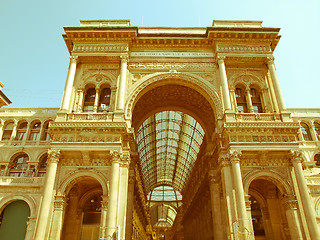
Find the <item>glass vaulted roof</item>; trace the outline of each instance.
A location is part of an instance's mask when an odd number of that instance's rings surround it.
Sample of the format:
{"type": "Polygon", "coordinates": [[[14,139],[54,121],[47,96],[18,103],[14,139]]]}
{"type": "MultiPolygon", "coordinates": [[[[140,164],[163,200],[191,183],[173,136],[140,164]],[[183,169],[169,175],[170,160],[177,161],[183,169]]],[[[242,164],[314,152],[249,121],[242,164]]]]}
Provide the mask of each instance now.
{"type": "Polygon", "coordinates": [[[204,131],[199,123],[192,117],[184,113],[177,111],[162,111],[151,116],[142,123],[137,133],[138,152],[140,157],[143,177],[147,194],[156,187],[163,185],[172,186],[174,190],[178,191],[182,193],[198,154],[204,137],[204,131]]]}

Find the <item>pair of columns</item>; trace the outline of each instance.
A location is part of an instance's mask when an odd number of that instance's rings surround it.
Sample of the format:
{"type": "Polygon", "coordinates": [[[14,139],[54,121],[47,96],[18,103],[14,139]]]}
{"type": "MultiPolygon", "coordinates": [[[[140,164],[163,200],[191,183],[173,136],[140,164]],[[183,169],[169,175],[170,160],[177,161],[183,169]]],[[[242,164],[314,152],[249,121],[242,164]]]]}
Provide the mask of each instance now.
{"type": "MultiPolygon", "coordinates": [[[[69,111],[70,106],[72,91],[73,86],[75,77],[78,58],[78,56],[70,56],[70,61],[68,73],[64,90],[61,106],[61,110],[65,111],[69,111]]],[[[120,76],[118,92],[117,99],[116,109],[120,111],[123,111],[124,107],[125,97],[126,81],[127,75],[127,68],[128,56],[121,56],[120,76]]],[[[99,100],[96,93],[95,106],[99,105],[97,101],[99,100]]],[[[79,98],[79,102],[83,101],[83,95],[78,98],[82,97],[81,101],[79,98]]]]}
{"type": "MultiPolygon", "coordinates": [[[[218,57],[218,60],[219,70],[221,82],[223,97],[223,101],[225,110],[229,110],[233,109],[231,107],[230,96],[227,78],[224,60],[225,60],[225,57],[218,57]]],[[[279,108],[280,112],[286,109],[283,98],[280,86],[278,77],[276,71],[273,58],[268,58],[267,64],[268,66],[269,71],[271,75],[272,81],[276,96],[277,101],[279,108]]],[[[250,107],[250,101],[251,103],[251,107],[252,105],[250,94],[247,96],[247,101],[250,107]]],[[[248,110],[251,111],[251,109],[248,110]]]]}
{"type": "MultiPolygon", "coordinates": [[[[101,216],[101,230],[100,237],[112,236],[116,231],[123,240],[125,235],[127,201],[129,166],[130,161],[129,156],[124,157],[124,156],[115,151],[112,154],[112,162],[110,180],[109,197],[103,196],[101,216]],[[120,226],[120,232],[117,232],[118,226],[120,226]]],[[[48,164],[44,187],[43,194],[40,207],[35,235],[35,240],[44,240],[46,236],[49,224],[51,204],[54,202],[54,213],[52,219],[52,227],[50,233],[50,239],[60,239],[62,229],[65,210],[68,199],[64,196],[54,196],[54,187],[59,159],[60,157],[60,150],[48,150],[48,164]]]]}
{"type": "Polygon", "coordinates": [[[311,239],[320,239],[320,233],[319,228],[317,224],[315,215],[315,211],[312,204],[308,190],[307,184],[303,174],[302,165],[303,160],[302,155],[302,153],[298,151],[292,151],[291,154],[291,159],[294,170],[295,176],[297,182],[299,193],[301,200],[301,202],[305,216],[309,232],[311,239]]]}
{"type": "Polygon", "coordinates": [[[108,210],[108,214],[106,220],[106,235],[101,237],[106,237],[113,236],[115,232],[117,232],[119,225],[121,231],[116,234],[120,234],[120,240],[125,238],[126,221],[127,205],[127,201],[129,170],[130,159],[128,155],[125,156],[116,151],[112,152],[112,153],[112,163],[111,168],[110,183],[108,203],[109,203],[108,210]]]}
{"type": "MultiPolygon", "coordinates": [[[[220,162],[222,166],[221,171],[224,193],[224,200],[227,208],[226,211],[228,226],[227,233],[227,238],[250,239],[254,239],[252,224],[251,220],[251,216],[248,216],[247,211],[243,186],[242,181],[240,165],[240,156],[241,152],[237,151],[232,151],[227,157],[220,162]]],[[[211,182],[210,188],[212,203],[213,213],[214,233],[215,239],[223,239],[222,223],[222,219],[220,204],[220,196],[215,194],[219,188],[217,183],[211,182]]]]}

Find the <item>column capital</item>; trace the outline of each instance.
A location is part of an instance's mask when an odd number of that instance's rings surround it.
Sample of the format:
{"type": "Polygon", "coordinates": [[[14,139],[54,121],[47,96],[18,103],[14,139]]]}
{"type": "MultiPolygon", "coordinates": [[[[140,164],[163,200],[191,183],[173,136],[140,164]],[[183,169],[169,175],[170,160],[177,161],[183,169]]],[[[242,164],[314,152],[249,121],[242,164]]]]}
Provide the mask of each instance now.
{"type": "Polygon", "coordinates": [[[107,211],[108,209],[108,200],[104,200],[106,201],[101,201],[101,210],[103,210],[107,211]]]}
{"type": "Polygon", "coordinates": [[[110,152],[111,158],[111,162],[114,163],[120,163],[120,159],[122,156],[122,152],[120,151],[114,150],[110,152]]]}
{"type": "Polygon", "coordinates": [[[242,153],[240,150],[230,150],[230,152],[228,154],[228,158],[229,158],[231,163],[233,164],[235,163],[239,163],[240,161],[240,157],[242,153]]]}
{"type": "Polygon", "coordinates": [[[83,87],[81,87],[76,90],[79,92],[84,92],[85,90],[85,88],[83,87]]]}
{"type": "Polygon", "coordinates": [[[290,158],[293,164],[294,163],[302,163],[303,161],[302,152],[299,150],[291,150],[290,153],[290,158]]]}
{"type": "Polygon", "coordinates": [[[123,154],[120,158],[120,165],[121,167],[125,167],[129,168],[131,160],[130,155],[128,154],[123,154]]]}
{"type": "Polygon", "coordinates": [[[129,55],[120,55],[121,63],[124,62],[128,62],[129,57],[127,56],[129,55]]]}
{"type": "Polygon", "coordinates": [[[218,63],[219,64],[225,63],[224,62],[226,58],[225,56],[219,56],[217,57],[218,63]]]}
{"type": "Polygon", "coordinates": [[[59,149],[49,149],[48,152],[48,162],[51,163],[58,163],[60,156],[61,153],[59,149]]]}
{"type": "Polygon", "coordinates": [[[221,167],[226,167],[230,166],[230,162],[227,156],[221,156],[220,158],[219,156],[218,162],[221,167]]]}
{"type": "Polygon", "coordinates": [[[291,195],[286,195],[281,199],[284,205],[286,211],[287,210],[294,210],[298,209],[298,203],[296,197],[297,196],[291,195]]]}
{"type": "Polygon", "coordinates": [[[54,204],[54,208],[55,212],[57,210],[64,211],[67,205],[68,198],[64,196],[55,196],[54,204]]]}
{"type": "Polygon", "coordinates": [[[275,58],[272,56],[268,57],[267,58],[267,64],[269,65],[270,64],[274,64],[274,62],[275,58]]]}
{"type": "Polygon", "coordinates": [[[75,63],[76,64],[78,60],[78,56],[70,56],[70,63],[75,63]]]}

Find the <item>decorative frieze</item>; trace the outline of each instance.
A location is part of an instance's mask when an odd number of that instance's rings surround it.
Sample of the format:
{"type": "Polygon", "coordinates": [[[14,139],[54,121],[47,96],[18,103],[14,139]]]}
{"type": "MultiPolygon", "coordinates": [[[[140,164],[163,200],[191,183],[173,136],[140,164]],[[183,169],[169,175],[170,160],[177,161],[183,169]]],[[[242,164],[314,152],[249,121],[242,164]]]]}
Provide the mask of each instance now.
{"type": "Polygon", "coordinates": [[[43,184],[44,178],[42,177],[0,177],[0,186],[18,186],[16,185],[25,186],[42,186],[43,184]]]}
{"type": "Polygon", "coordinates": [[[266,114],[260,113],[246,113],[244,114],[240,113],[236,113],[235,115],[235,119],[238,121],[249,121],[247,122],[254,121],[280,121],[281,119],[280,114],[274,113],[264,113],[266,114]]]}
{"type": "Polygon", "coordinates": [[[214,57],[214,53],[212,52],[131,52],[130,55],[132,57],[186,57],[197,58],[210,57],[214,57]]]}
{"type": "Polygon", "coordinates": [[[163,63],[159,62],[130,62],[128,66],[129,70],[141,70],[139,71],[148,70],[175,70],[179,71],[184,70],[192,70],[212,72],[216,71],[216,64],[214,63],[189,63],[183,62],[185,63],[175,62],[167,62],[163,63]]]}
{"type": "Polygon", "coordinates": [[[66,134],[62,135],[55,135],[53,138],[53,142],[63,142],[68,143],[66,142],[75,143],[118,143],[121,141],[121,137],[120,136],[106,135],[100,135],[99,137],[99,134],[89,135],[88,136],[84,135],[79,135],[75,134],[71,135],[66,134]]]}
{"type": "Polygon", "coordinates": [[[278,167],[285,167],[290,166],[290,161],[289,163],[288,159],[276,158],[262,158],[256,157],[258,158],[245,158],[241,159],[241,163],[240,161],[241,166],[260,167],[260,166],[265,167],[273,167],[277,166],[278,167]]]}
{"type": "Polygon", "coordinates": [[[73,48],[73,52],[119,52],[128,51],[128,45],[126,44],[75,44],[73,48]]]}
{"type": "Polygon", "coordinates": [[[67,114],[67,120],[79,121],[83,120],[90,121],[90,120],[95,121],[112,121],[113,119],[113,114],[111,113],[104,113],[98,114],[100,113],[94,114],[78,113],[74,113],[72,114],[67,114]]]}
{"type": "Polygon", "coordinates": [[[270,53],[271,51],[271,50],[270,46],[266,45],[224,45],[218,44],[216,48],[216,51],[219,52],[236,52],[257,53],[270,53]]]}
{"type": "Polygon", "coordinates": [[[229,135],[229,141],[232,143],[277,143],[291,143],[296,142],[296,136],[294,135],[240,135],[234,134],[236,135],[229,135]]]}

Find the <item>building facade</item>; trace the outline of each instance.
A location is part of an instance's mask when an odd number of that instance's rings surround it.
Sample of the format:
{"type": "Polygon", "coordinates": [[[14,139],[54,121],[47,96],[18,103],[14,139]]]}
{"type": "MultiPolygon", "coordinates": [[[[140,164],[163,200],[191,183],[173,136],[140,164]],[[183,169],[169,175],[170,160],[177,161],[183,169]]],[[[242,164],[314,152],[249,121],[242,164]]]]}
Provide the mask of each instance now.
{"type": "Polygon", "coordinates": [[[256,239],[320,239],[320,115],[320,109],[287,109],[283,99],[274,63],[273,53],[280,39],[279,28],[265,28],[260,21],[213,21],[212,27],[180,28],[152,27],[133,27],[128,20],[82,20],[80,27],[65,27],[63,36],[70,55],[70,64],[60,108],[17,109],[4,107],[0,109],[0,239],[67,239],[132,239],[136,240],[155,239],[163,240],[256,239]]]}

